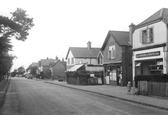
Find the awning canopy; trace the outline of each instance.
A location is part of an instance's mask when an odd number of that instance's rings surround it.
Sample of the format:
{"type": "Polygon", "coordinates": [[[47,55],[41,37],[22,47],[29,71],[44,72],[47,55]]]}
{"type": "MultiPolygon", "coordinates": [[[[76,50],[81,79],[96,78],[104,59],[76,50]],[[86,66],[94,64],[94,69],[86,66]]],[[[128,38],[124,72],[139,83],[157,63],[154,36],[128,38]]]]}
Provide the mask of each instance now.
{"type": "Polygon", "coordinates": [[[68,70],[69,71],[76,71],[82,67],[83,66],[85,65],[83,64],[77,64],[79,65],[75,65],[68,70]]]}

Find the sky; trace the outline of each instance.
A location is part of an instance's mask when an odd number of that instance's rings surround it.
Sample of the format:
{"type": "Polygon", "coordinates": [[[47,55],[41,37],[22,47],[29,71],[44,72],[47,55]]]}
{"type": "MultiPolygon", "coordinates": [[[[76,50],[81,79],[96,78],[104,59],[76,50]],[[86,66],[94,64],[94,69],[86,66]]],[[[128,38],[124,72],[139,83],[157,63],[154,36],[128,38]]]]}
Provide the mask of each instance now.
{"type": "Polygon", "coordinates": [[[1,2],[0,15],[9,16],[9,13],[14,11],[18,8],[21,8],[27,11],[27,13],[30,17],[34,18],[34,22],[35,26],[29,31],[28,39],[24,42],[11,38],[11,43],[13,46],[13,51],[9,52],[9,53],[18,57],[14,60],[12,70],[16,69],[21,66],[27,68],[31,63],[36,62],[42,59],[51,58],[55,58],[57,55],[59,59],[65,58],[67,54],[69,47],[86,47],[88,41],[91,41],[93,47],[101,47],[104,41],[109,30],[124,31],[128,31],[131,23],[137,24],[141,22],[147,18],[154,13],[162,8],[168,8],[168,0],[0,0],[1,2]]]}

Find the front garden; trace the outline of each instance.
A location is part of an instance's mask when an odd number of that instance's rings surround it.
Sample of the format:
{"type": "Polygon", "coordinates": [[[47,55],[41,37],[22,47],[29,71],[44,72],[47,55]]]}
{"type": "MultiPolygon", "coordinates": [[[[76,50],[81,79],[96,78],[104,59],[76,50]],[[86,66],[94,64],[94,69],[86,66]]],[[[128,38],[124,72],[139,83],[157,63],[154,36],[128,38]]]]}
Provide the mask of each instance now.
{"type": "Polygon", "coordinates": [[[91,71],[93,72],[89,71],[76,71],[72,72],[66,72],[67,78],[67,82],[68,84],[81,85],[98,85],[103,84],[103,71],[98,71],[100,72],[94,71],[95,72],[91,71]]]}

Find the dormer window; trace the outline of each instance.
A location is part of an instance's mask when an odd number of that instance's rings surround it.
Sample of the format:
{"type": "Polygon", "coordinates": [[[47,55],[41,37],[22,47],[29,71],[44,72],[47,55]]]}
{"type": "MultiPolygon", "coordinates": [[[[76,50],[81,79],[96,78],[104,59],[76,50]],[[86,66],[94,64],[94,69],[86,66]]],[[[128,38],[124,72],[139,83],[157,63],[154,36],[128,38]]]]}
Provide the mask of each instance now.
{"type": "Polygon", "coordinates": [[[70,58],[68,58],[68,64],[70,64],[70,58]]]}
{"type": "Polygon", "coordinates": [[[71,60],[71,64],[74,64],[74,58],[72,56],[71,60]]]}
{"type": "Polygon", "coordinates": [[[115,49],[115,45],[109,47],[108,55],[108,59],[114,59],[115,57],[115,52],[116,54],[115,49]]]}
{"type": "Polygon", "coordinates": [[[140,36],[140,42],[143,44],[148,44],[153,43],[153,28],[148,28],[146,29],[141,31],[140,36]]]}

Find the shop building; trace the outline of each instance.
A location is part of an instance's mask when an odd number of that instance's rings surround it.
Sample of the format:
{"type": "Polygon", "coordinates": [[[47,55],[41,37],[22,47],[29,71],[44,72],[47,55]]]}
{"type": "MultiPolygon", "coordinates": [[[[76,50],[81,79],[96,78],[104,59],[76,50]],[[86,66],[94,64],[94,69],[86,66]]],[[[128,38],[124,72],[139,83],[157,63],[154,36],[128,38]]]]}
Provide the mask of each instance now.
{"type": "Polygon", "coordinates": [[[132,26],[132,36],[133,50],[132,48],[133,54],[133,78],[137,75],[142,75],[161,74],[167,74],[168,72],[168,16],[167,18],[168,13],[168,9],[164,8],[161,9],[152,15],[144,21],[139,24],[135,26],[132,26]]]}
{"type": "Polygon", "coordinates": [[[131,46],[129,42],[129,32],[123,31],[109,31],[102,46],[97,58],[99,59],[98,63],[103,65],[104,67],[104,78],[105,84],[114,85],[119,85],[126,86],[128,82],[128,81],[132,81],[132,55],[131,46]],[[122,79],[122,81],[120,84],[120,79],[122,79]]]}

